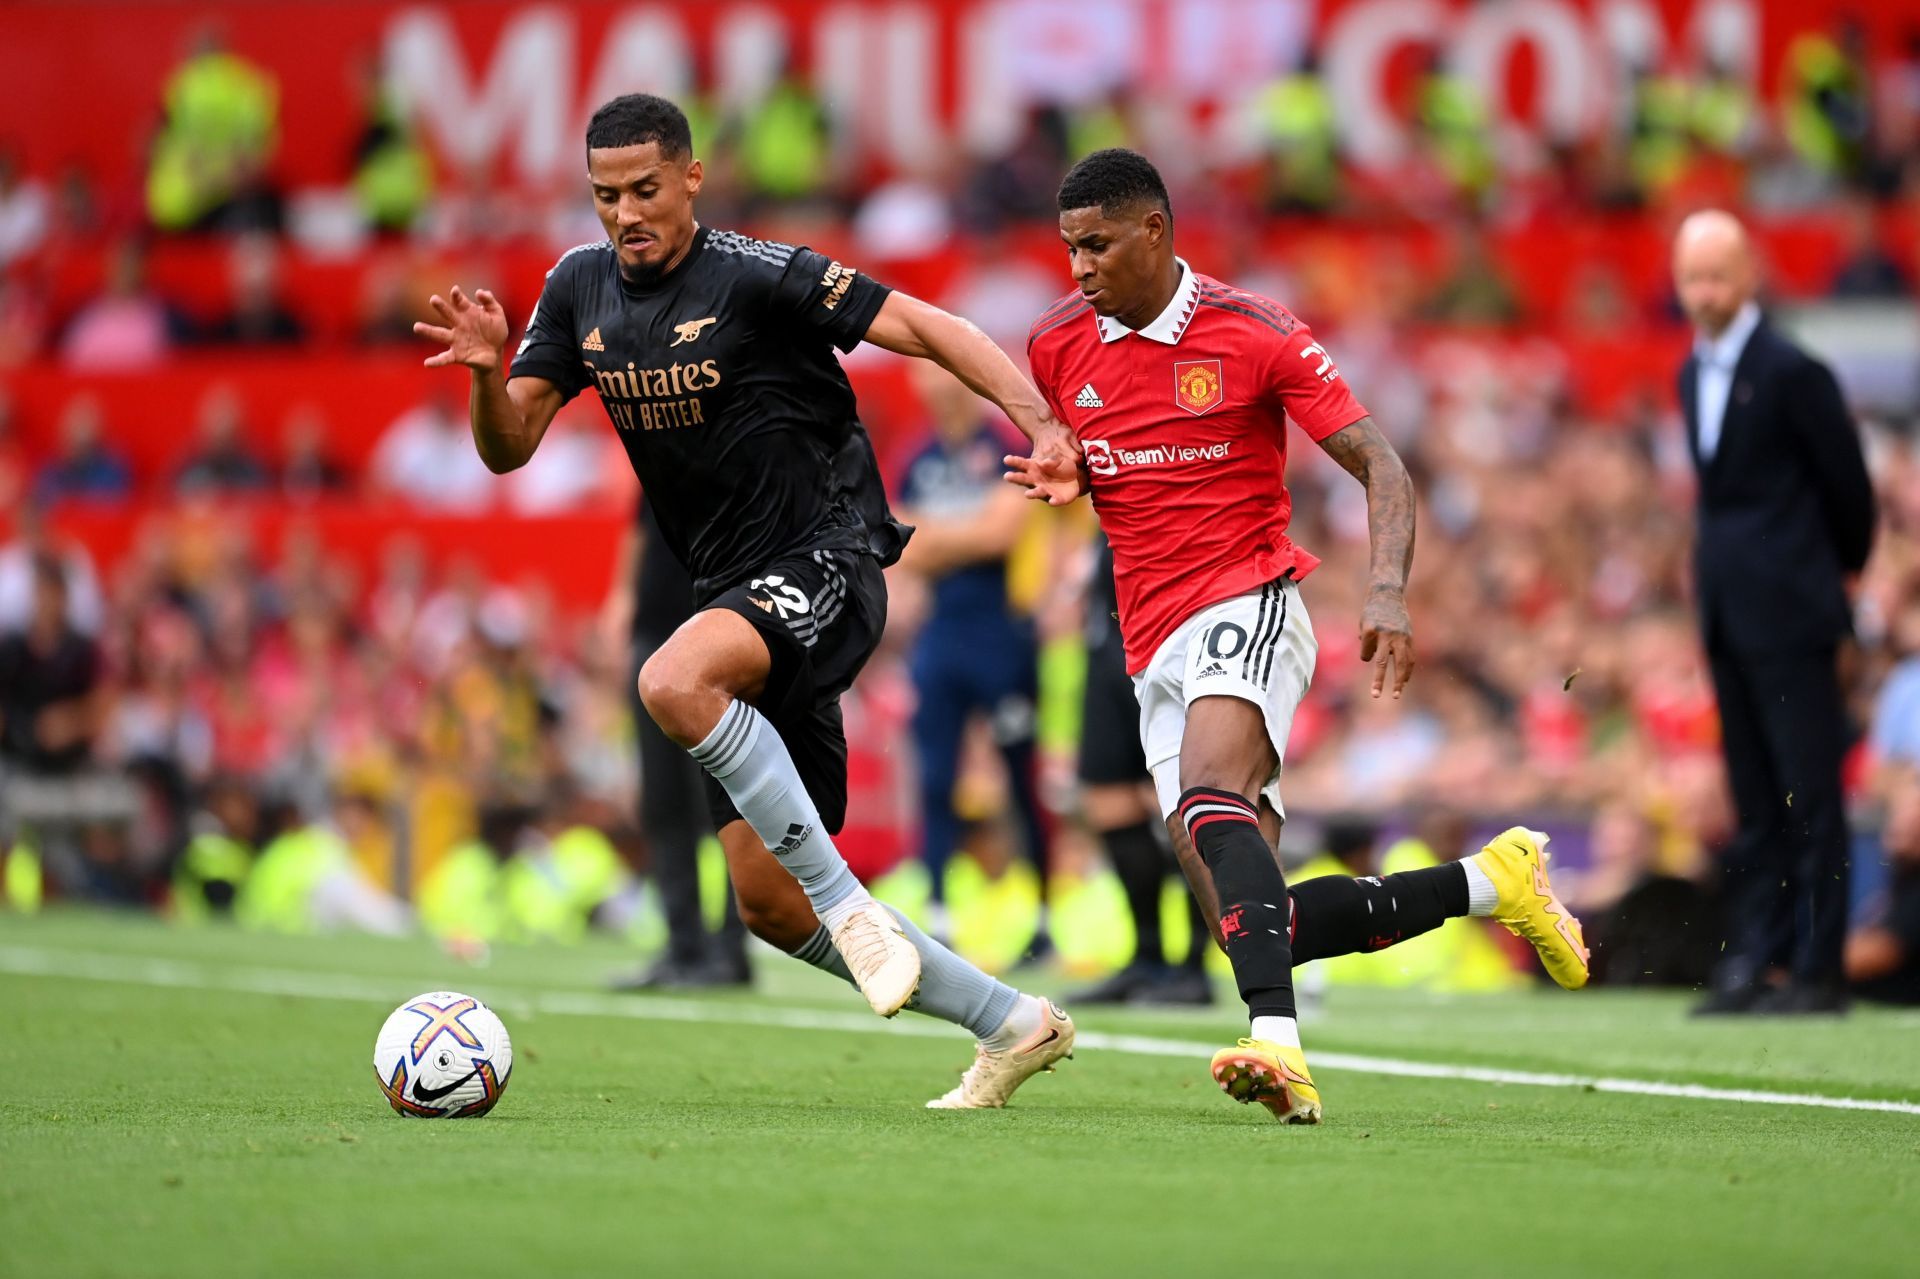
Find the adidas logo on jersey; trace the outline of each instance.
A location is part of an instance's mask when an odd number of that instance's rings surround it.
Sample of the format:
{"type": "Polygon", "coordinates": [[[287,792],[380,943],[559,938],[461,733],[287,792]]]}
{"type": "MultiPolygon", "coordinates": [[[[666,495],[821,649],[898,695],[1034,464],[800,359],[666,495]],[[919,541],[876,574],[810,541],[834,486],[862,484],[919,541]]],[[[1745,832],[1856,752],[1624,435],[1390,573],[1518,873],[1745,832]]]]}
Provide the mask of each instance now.
{"type": "Polygon", "coordinates": [[[1222,676],[1228,673],[1219,662],[1213,662],[1199,672],[1195,678],[1205,678],[1213,676],[1222,676]]]}
{"type": "Polygon", "coordinates": [[[604,352],[605,348],[599,328],[595,327],[581,343],[581,348],[586,351],[599,352],[604,352]]]}
{"type": "Polygon", "coordinates": [[[1104,408],[1104,402],[1089,382],[1083,388],[1074,401],[1075,407],[1082,408],[1104,408]]]}

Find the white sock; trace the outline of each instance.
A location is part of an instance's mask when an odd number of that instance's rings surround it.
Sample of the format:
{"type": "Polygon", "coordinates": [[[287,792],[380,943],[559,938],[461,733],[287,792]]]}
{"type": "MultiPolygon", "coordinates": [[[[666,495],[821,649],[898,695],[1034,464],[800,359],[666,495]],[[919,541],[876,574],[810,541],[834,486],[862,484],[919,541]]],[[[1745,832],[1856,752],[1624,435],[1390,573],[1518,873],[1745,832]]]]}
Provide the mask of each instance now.
{"type": "Polygon", "coordinates": [[[862,907],[879,904],[865,888],[861,888],[831,905],[815,908],[816,916],[828,930],[830,934],[837,930],[846,919],[862,907]]]}
{"type": "Polygon", "coordinates": [[[981,1038],[980,1043],[990,1051],[1005,1051],[1039,1030],[1042,1019],[1042,1010],[1039,998],[1031,995],[1019,994],[1006,1018],[994,1032],[981,1038]]]}
{"type": "Polygon", "coordinates": [[[1250,1038],[1296,1049],[1302,1048],[1296,1019],[1292,1017],[1272,1016],[1260,1016],[1252,1018],[1250,1038]]]}
{"type": "Polygon", "coordinates": [[[1461,863],[1467,878],[1469,897],[1468,916],[1491,916],[1497,904],[1497,891],[1492,881],[1478,864],[1478,855],[1464,859],[1461,863]]]}

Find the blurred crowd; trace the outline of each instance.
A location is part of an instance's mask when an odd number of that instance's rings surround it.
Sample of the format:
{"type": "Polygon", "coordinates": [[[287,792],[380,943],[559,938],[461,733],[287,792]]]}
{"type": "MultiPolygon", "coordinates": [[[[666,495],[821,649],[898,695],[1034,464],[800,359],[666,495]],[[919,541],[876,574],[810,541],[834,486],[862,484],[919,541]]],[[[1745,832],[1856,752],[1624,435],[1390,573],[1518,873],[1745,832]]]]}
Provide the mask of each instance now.
{"type": "MultiPolygon", "coordinates": [[[[1408,131],[1407,155],[1389,174],[1363,173],[1348,162],[1330,84],[1309,48],[1296,65],[1246,95],[1219,125],[1196,132],[1193,121],[1117,83],[1102,94],[1077,84],[1071,100],[1033,106],[1022,130],[995,154],[937,153],[894,167],[872,154],[796,66],[776,69],[753,95],[724,103],[706,86],[683,100],[707,173],[702,206],[719,223],[814,216],[853,224],[870,252],[901,244],[918,253],[953,236],[1049,216],[1058,175],[1078,156],[1103,146],[1133,145],[1161,158],[1180,206],[1205,216],[1296,213],[1443,218],[1465,213],[1508,223],[1577,210],[1642,208],[1707,194],[1761,214],[1817,204],[1848,190],[1886,199],[1920,181],[1920,23],[1908,25],[1887,48],[1869,49],[1865,28],[1843,14],[1795,35],[1784,51],[1772,101],[1758,97],[1755,68],[1679,57],[1606,67],[1610,118],[1587,138],[1525,142],[1498,129],[1483,88],[1434,48],[1402,79],[1391,107],[1408,131]]],[[[334,243],[368,233],[406,233],[445,243],[532,236],[570,245],[596,232],[571,183],[550,193],[511,189],[494,172],[452,170],[435,158],[375,54],[364,56],[353,74],[359,130],[330,197],[275,185],[283,103],[274,73],[231,48],[212,24],[199,29],[166,81],[143,147],[146,179],[141,190],[97,191],[80,169],[31,178],[0,151],[0,267],[32,252],[47,239],[145,226],[162,233],[267,231],[334,243]]]]}
{"type": "MultiPolygon", "coordinates": [[[[1351,163],[1327,80],[1310,55],[1204,130],[1121,87],[1084,101],[1036,104],[1018,133],[995,154],[976,154],[957,143],[906,166],[882,162],[795,70],[773,76],[757,97],[723,106],[703,92],[684,101],[706,171],[702,215],[719,225],[776,224],[788,238],[823,228],[848,232],[862,261],[883,262],[951,251],[991,257],[1000,233],[1050,219],[1057,180],[1074,158],[1102,145],[1134,145],[1159,159],[1185,223],[1243,228],[1270,216],[1334,220],[1345,226],[1412,222],[1445,226],[1455,239],[1440,277],[1418,299],[1421,314],[1444,321],[1520,320],[1514,290],[1488,275],[1480,237],[1486,230],[1551,224],[1572,214],[1668,210],[1715,202],[1763,217],[1827,209],[1844,221],[1845,259],[1827,286],[1836,297],[1905,296],[1915,271],[1876,240],[1873,207],[1920,201],[1920,23],[1907,28],[1895,47],[1869,50],[1859,25],[1843,19],[1799,33],[1784,51],[1776,96],[1760,101],[1750,71],[1706,62],[1614,67],[1606,126],[1578,138],[1524,142],[1495,126],[1480,89],[1436,52],[1406,78],[1396,109],[1410,145],[1389,172],[1351,163]]],[[[0,365],[52,352],[73,368],[141,366],[180,344],[265,346],[300,343],[310,325],[276,296],[280,245],[332,258],[396,246],[469,254],[505,243],[563,247],[597,238],[599,230],[574,180],[531,191],[493,172],[438,163],[374,56],[356,69],[359,135],[328,189],[281,190],[275,177],[282,104],[273,72],[229,48],[210,25],[167,77],[144,148],[145,187],[105,190],[81,167],[39,175],[21,171],[17,146],[0,137],[0,365]],[[190,315],[142,278],[140,241],[194,232],[235,236],[230,304],[219,313],[190,315]],[[121,243],[97,296],[69,313],[51,314],[41,264],[105,243],[121,243]]],[[[412,313],[404,272],[381,270],[370,282],[359,341],[405,340],[412,313]]]]}
{"type": "MultiPolygon", "coordinates": [[[[625,632],[594,614],[567,616],[529,588],[493,583],[473,560],[430,572],[417,546],[398,539],[370,580],[296,532],[275,559],[214,518],[161,525],[102,582],[83,546],[61,539],[28,502],[0,558],[0,745],[16,778],[132,778],[134,790],[45,850],[58,892],[124,902],[159,901],[204,833],[259,848],[276,832],[324,826],[369,886],[417,902],[430,875],[476,845],[503,859],[577,829],[611,837],[593,881],[612,892],[646,862],[638,830],[625,632]]],[[[1477,822],[1521,813],[1586,845],[1589,870],[1574,898],[1602,906],[1652,876],[1698,882],[1733,825],[1717,750],[1717,718],[1687,599],[1689,480],[1664,417],[1602,428],[1543,402],[1524,412],[1422,392],[1431,408],[1416,421],[1392,420],[1389,377],[1378,410],[1396,428],[1425,500],[1412,600],[1422,664],[1413,695],[1399,704],[1368,699],[1354,638],[1367,557],[1362,491],[1331,461],[1297,441],[1291,473],[1297,537],[1326,560],[1305,586],[1321,645],[1317,680],[1294,725],[1287,788],[1295,853],[1312,854],[1322,819],[1363,819],[1390,833],[1440,810],[1477,822]]],[[[1861,743],[1853,782],[1862,831],[1874,831],[1902,776],[1920,770],[1920,473],[1912,441],[1882,432],[1873,451],[1887,525],[1856,595],[1861,644],[1848,657],[1861,743]]],[[[915,847],[903,653],[917,622],[921,584],[896,569],[894,633],[855,695],[872,703],[855,754],[879,772],[865,803],[884,853],[867,867],[880,872],[915,847]]],[[[1028,594],[1044,644],[1070,654],[1079,644],[1085,512],[1038,513],[1008,572],[1042,584],[1028,594]]],[[[1050,865],[1069,879],[1098,872],[1072,831],[1076,674],[1071,660],[1043,665],[1043,768],[1056,821],[1050,865]]],[[[999,868],[1014,833],[1004,768],[982,723],[964,758],[959,790],[977,862],[999,868]]],[[[1358,361],[1347,366],[1363,395],[1376,383],[1358,361]]]]}
{"type": "Polygon", "coordinates": [[[350,841],[374,880],[405,893],[421,859],[430,862],[479,829],[481,809],[596,811],[600,823],[614,829],[631,806],[632,770],[621,763],[629,733],[623,691],[627,655],[577,619],[560,618],[539,594],[489,583],[482,565],[467,559],[430,581],[418,545],[395,539],[377,579],[365,582],[309,535],[291,535],[278,563],[261,563],[249,541],[221,521],[180,522],[144,541],[109,582],[98,581],[84,549],[51,533],[29,505],[16,540],[0,552],[0,589],[8,647],[0,665],[0,699],[7,762],[18,775],[49,779],[86,777],[99,768],[139,780],[140,822],[79,823],[86,838],[67,844],[62,887],[79,895],[130,902],[151,901],[198,817],[214,817],[250,844],[275,807],[284,821],[373,805],[387,816],[355,827],[350,841]],[[202,803],[237,788],[251,800],[246,818],[234,824],[202,803]]]}
{"type": "MultiPolygon", "coordinates": [[[[1390,263],[1245,260],[1214,271],[1299,306],[1406,457],[1423,499],[1412,603],[1422,670],[1404,703],[1367,699],[1354,639],[1367,551],[1362,489],[1297,436],[1290,469],[1296,539],[1325,559],[1304,590],[1321,643],[1318,678],[1296,722],[1288,759],[1289,854],[1304,859],[1358,822],[1389,837],[1526,816],[1572,836],[1586,868],[1569,895],[1599,916],[1641,891],[1696,892],[1732,823],[1689,594],[1690,474],[1675,413],[1652,393],[1603,418],[1577,407],[1565,363],[1462,346],[1413,359],[1395,339],[1401,326],[1519,322],[1523,294],[1487,260],[1483,231],[1580,209],[1659,210],[1713,199],[1760,212],[1822,208],[1844,228],[1847,250],[1827,296],[1912,298],[1915,267],[1877,241],[1876,211],[1920,205],[1920,27],[1870,75],[1857,32],[1843,23],[1794,42],[1778,112],[1762,111],[1727,68],[1638,69],[1612,130],[1532,166],[1506,165],[1475,93],[1438,60],[1420,70],[1405,106],[1422,142],[1388,183],[1344,163],[1319,69],[1305,64],[1258,94],[1234,145],[1207,153],[1124,93],[1086,107],[1041,107],[1002,155],[932,156],[913,173],[877,169],[794,75],[731,114],[687,103],[709,176],[700,211],[718,225],[816,220],[842,226],[880,262],[947,247],[966,264],[940,300],[1013,345],[1065,280],[1001,261],[998,237],[1050,221],[1058,175],[1095,146],[1133,143],[1164,161],[1183,218],[1430,221],[1448,227],[1449,267],[1420,281],[1390,263]]],[[[219,517],[227,498],[376,500],[439,515],[632,509],[608,433],[556,434],[527,471],[502,480],[477,462],[457,399],[378,405],[385,428],[364,461],[335,457],[324,417],[292,404],[274,448],[229,389],[206,387],[194,439],[170,474],[139,476],[115,443],[133,429],[78,393],[30,454],[0,381],[0,503],[13,525],[0,554],[0,767],[10,779],[6,894],[231,904],[252,880],[253,916],[269,926],[402,928],[413,914],[451,934],[570,935],[593,921],[632,926],[647,856],[636,822],[628,636],[605,617],[561,610],[534,585],[493,581],[477,558],[433,566],[416,542],[395,539],[376,573],[360,573],[298,527],[280,548],[256,545],[219,517]],[[58,527],[61,511],[174,495],[190,514],[154,524],[109,572],[58,527]]],[[[209,38],[170,77],[142,192],[95,191],[82,174],[22,174],[0,140],[0,367],[153,368],[181,349],[300,348],[314,325],[281,295],[279,265],[291,246],[585,241],[600,234],[579,190],[542,198],[437,165],[370,63],[362,83],[366,129],[341,173],[344,204],[273,188],[278,90],[268,72],[209,38]],[[194,315],[146,278],[144,246],[158,236],[226,235],[228,306],[194,315]],[[67,245],[115,243],[100,291],[69,314],[49,314],[40,269],[67,245]]],[[[1862,920],[1894,918],[1920,863],[1920,443],[1909,420],[1883,413],[1864,422],[1885,524],[1855,596],[1859,644],[1845,656],[1860,744],[1851,778],[1868,863],[1881,830],[1896,872],[1863,875],[1862,920]]],[[[1053,875],[1092,882],[1100,875],[1073,823],[1072,760],[1086,515],[1041,512],[1008,571],[1043,584],[1025,594],[1043,642],[1042,744],[1053,875]]],[[[897,570],[895,632],[855,696],[872,818],[897,859],[918,839],[903,756],[911,695],[903,662],[920,587],[897,570]]],[[[1004,868],[1006,780],[984,725],[962,761],[971,865],[1004,868]]],[[[356,342],[411,357],[405,273],[375,273],[356,342]]],[[[1628,309],[1672,327],[1665,299],[1622,299],[1617,281],[1583,281],[1575,304],[1597,329],[1628,309]]],[[[911,415],[872,425],[900,453],[928,428],[911,415]]]]}
{"type": "Polygon", "coordinates": [[[30,451],[17,434],[18,412],[0,382],[0,505],[104,512],[165,498],[194,503],[278,503],[296,508],[341,501],[386,505],[423,514],[475,516],[497,511],[522,516],[615,509],[628,501],[632,485],[617,438],[603,432],[574,429],[564,420],[548,439],[534,462],[503,477],[488,470],[474,450],[458,387],[437,388],[413,404],[366,406],[383,422],[362,457],[340,453],[327,412],[311,400],[297,399],[274,420],[261,421],[235,385],[216,378],[202,391],[192,410],[193,426],[165,467],[143,474],[124,448],[125,433],[137,424],[112,418],[98,396],[83,390],[69,396],[52,422],[48,448],[30,451]]]}

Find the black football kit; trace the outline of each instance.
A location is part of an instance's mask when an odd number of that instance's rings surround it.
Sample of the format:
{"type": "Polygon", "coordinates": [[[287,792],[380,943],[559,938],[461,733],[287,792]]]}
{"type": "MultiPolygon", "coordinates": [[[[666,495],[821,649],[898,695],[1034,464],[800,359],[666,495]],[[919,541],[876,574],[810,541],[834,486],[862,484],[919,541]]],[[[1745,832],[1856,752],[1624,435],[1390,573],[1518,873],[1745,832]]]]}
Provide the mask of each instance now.
{"type": "MultiPolygon", "coordinates": [[[[882,568],[898,559],[911,530],[891,518],[870,439],[858,419],[854,394],[833,350],[850,351],[862,340],[890,290],[815,251],[700,227],[684,260],[659,279],[637,284],[623,277],[611,242],[571,249],[551,269],[509,373],[549,380],[568,399],[594,386],[630,457],[666,545],[694,578],[694,607],[733,610],[761,631],[772,655],[772,672],[757,705],[780,733],[829,831],[839,832],[846,810],[846,746],[838,701],[879,642],[887,608],[882,568]]],[[[708,776],[708,798],[717,827],[739,817],[723,789],[708,776]]]]}

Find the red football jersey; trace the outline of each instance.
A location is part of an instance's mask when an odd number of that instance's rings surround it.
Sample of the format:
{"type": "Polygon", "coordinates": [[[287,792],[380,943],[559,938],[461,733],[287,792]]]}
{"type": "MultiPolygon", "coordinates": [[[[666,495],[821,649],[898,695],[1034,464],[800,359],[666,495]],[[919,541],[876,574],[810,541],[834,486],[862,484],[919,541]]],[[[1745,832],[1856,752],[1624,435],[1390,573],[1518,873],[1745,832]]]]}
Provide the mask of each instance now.
{"type": "Polygon", "coordinates": [[[1120,619],[1129,671],[1138,674],[1165,640],[1196,611],[1291,573],[1301,579],[1320,562],[1287,538],[1291,502],[1284,480],[1289,415],[1317,442],[1367,415],[1309,329],[1281,305],[1194,272],[1182,262],[1182,283],[1165,313],[1139,332],[1097,316],[1076,291],[1043,313],[1030,332],[1029,359],[1035,381],[1055,412],[1078,436],[1090,474],[1092,499],[1113,547],[1120,619]]]}

